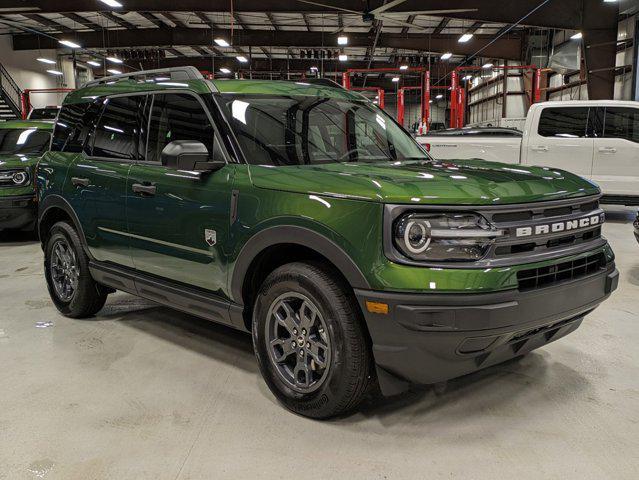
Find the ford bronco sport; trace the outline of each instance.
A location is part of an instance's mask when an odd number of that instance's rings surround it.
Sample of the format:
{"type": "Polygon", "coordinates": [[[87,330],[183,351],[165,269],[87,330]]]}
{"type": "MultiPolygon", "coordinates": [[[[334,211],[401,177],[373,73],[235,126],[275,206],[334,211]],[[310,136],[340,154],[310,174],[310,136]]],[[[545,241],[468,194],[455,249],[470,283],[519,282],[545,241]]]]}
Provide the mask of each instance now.
{"type": "Polygon", "coordinates": [[[45,255],[45,273],[51,298],[62,314],[79,319],[100,311],[110,291],[120,290],[252,333],[256,357],[266,383],[284,406],[303,415],[322,419],[353,409],[377,384],[385,395],[401,392],[412,383],[437,383],[519,356],[572,332],[616,287],[618,277],[611,248],[601,234],[603,219],[598,188],[587,180],[560,170],[473,161],[435,162],[390,116],[355,92],[314,83],[237,80],[208,81],[191,67],[127,74],[94,81],[67,96],[55,127],[52,151],[42,159],[38,176],[40,204],[39,230],[45,255]]]}
{"type": "Polygon", "coordinates": [[[0,230],[10,229],[33,230],[36,222],[37,211],[34,176],[35,167],[40,158],[49,147],[53,123],[30,121],[8,121],[0,123],[0,230]]]}

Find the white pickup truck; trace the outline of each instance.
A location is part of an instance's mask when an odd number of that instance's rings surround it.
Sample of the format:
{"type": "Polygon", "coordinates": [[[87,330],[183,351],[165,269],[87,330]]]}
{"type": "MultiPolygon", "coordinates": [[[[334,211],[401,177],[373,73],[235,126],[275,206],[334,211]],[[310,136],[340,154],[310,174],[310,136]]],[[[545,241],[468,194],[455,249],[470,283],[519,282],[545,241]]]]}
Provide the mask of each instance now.
{"type": "Polygon", "coordinates": [[[417,137],[418,142],[425,145],[435,159],[460,159],[477,158],[508,163],[549,166],[566,170],[578,174],[599,184],[604,194],[604,202],[628,205],[639,205],[639,102],[606,100],[608,101],[579,101],[545,102],[532,105],[528,113],[523,132],[510,129],[488,128],[449,130],[435,132],[417,137]]]}

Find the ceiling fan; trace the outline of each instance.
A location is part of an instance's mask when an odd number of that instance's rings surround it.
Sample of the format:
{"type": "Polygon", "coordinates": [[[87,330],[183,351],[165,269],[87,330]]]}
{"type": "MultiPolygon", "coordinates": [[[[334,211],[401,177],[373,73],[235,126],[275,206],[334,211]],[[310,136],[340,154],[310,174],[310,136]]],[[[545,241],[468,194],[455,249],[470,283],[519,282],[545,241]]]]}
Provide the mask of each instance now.
{"type": "MultiPolygon", "coordinates": [[[[371,10],[368,8],[363,11],[358,11],[332,5],[325,4],[309,0],[295,0],[299,2],[318,6],[347,13],[361,15],[362,20],[369,23],[378,20],[392,24],[416,29],[427,30],[427,28],[393,18],[398,15],[404,16],[409,15],[444,15],[453,13],[457,13],[477,11],[479,9],[455,9],[433,10],[408,11],[396,12],[388,12],[388,10],[408,0],[393,0],[377,8],[371,10]]],[[[333,33],[338,33],[347,28],[355,23],[342,26],[333,33]]],[[[367,7],[370,2],[367,0],[367,7]]]]}

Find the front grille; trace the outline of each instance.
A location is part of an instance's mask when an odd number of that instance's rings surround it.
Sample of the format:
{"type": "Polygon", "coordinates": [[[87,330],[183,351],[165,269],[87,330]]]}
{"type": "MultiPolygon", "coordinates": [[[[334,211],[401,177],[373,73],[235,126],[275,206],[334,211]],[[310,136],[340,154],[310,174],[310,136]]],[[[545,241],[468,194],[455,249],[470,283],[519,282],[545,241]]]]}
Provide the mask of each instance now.
{"type": "Polygon", "coordinates": [[[606,266],[606,260],[603,253],[584,257],[574,260],[568,261],[553,265],[519,271],[517,275],[519,291],[522,291],[534,289],[552,285],[560,282],[577,279],[595,273],[606,266]]]}

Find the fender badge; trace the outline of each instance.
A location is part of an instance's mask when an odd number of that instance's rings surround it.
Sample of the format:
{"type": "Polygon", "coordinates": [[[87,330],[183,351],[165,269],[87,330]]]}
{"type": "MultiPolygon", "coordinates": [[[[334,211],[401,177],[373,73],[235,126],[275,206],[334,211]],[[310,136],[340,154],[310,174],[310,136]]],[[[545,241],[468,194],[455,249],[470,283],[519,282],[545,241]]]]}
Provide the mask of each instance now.
{"type": "Polygon", "coordinates": [[[210,246],[214,246],[216,243],[216,231],[211,229],[205,229],[204,234],[206,243],[210,246]]]}

